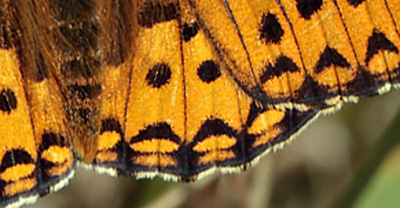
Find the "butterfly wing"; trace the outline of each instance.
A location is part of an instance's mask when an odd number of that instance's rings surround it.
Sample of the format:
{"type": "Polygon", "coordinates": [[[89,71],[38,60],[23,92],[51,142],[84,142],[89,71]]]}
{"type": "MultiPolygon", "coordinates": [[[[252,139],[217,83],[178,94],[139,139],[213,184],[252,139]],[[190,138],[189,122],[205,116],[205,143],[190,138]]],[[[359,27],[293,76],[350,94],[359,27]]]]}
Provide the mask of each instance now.
{"type": "MultiPolygon", "coordinates": [[[[132,49],[116,50],[108,54],[114,59],[121,60],[121,54],[131,54],[132,58],[127,57],[124,62],[110,66],[103,73],[103,85],[102,124],[95,164],[96,169],[115,175],[121,174],[139,177],[152,177],[160,175],[167,179],[188,181],[198,179],[213,172],[218,169],[224,172],[234,172],[244,169],[259,156],[274,148],[280,147],[311,120],[317,116],[318,112],[313,110],[302,112],[292,109],[278,110],[254,99],[241,89],[221,62],[205,32],[199,25],[195,14],[187,2],[165,1],[141,1],[131,7],[138,11],[132,15],[129,25],[121,25],[116,21],[105,25],[119,25],[120,34],[125,34],[120,40],[127,40],[129,36],[134,38],[132,49]]],[[[111,6],[117,12],[126,13],[121,7],[111,6]]],[[[120,16],[129,16],[129,14],[120,14],[120,16]]]]}
{"type": "Polygon", "coordinates": [[[2,1],[0,8],[0,76],[0,113],[2,144],[0,177],[1,205],[18,205],[32,201],[38,196],[62,187],[73,172],[74,160],[73,149],[83,165],[92,165],[99,170],[116,175],[120,174],[141,177],[152,177],[160,175],[167,179],[188,181],[198,179],[217,170],[225,172],[235,172],[255,163],[260,156],[287,143],[322,111],[340,106],[345,101],[355,101],[361,95],[373,95],[387,91],[392,86],[398,86],[400,81],[399,52],[399,27],[400,15],[399,0],[326,1],[200,0],[141,0],[89,1],[2,1]]]}
{"type": "MultiPolygon", "coordinates": [[[[29,15],[33,15],[34,8],[30,2],[3,1],[0,6],[0,60],[0,133],[1,138],[0,143],[1,147],[0,154],[1,161],[0,172],[0,206],[21,206],[22,204],[34,202],[37,197],[59,189],[67,184],[68,180],[73,174],[74,160],[66,127],[66,123],[61,94],[56,81],[49,71],[51,66],[47,61],[48,55],[45,49],[38,46],[46,40],[41,38],[45,37],[33,22],[39,19],[31,19],[29,15]],[[27,32],[28,28],[33,30],[27,32]]],[[[37,18],[41,18],[41,12],[35,12],[37,18]]]]}
{"type": "Polygon", "coordinates": [[[271,103],[293,105],[299,109],[310,109],[306,106],[315,106],[319,108],[328,108],[342,105],[342,101],[356,101],[358,96],[379,94],[388,91],[391,86],[398,86],[400,77],[400,46],[399,23],[400,19],[398,9],[400,2],[396,0],[333,1],[329,0],[303,1],[284,0],[280,1],[244,0],[223,1],[219,0],[206,1],[202,0],[189,0],[191,7],[195,10],[201,25],[206,31],[216,50],[239,85],[255,99],[271,103]]]}

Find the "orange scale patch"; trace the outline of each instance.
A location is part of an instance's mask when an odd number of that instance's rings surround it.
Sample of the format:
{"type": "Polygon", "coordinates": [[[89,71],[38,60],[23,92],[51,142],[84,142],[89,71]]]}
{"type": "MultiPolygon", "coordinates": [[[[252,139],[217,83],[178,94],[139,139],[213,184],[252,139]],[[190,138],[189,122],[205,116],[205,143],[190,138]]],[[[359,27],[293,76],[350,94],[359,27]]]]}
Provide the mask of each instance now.
{"type": "Polygon", "coordinates": [[[66,147],[62,147],[53,145],[43,152],[41,158],[55,164],[57,166],[51,168],[46,171],[49,176],[59,176],[66,173],[69,169],[73,167],[73,155],[72,151],[68,148],[66,147]]]}
{"type": "Polygon", "coordinates": [[[46,174],[49,176],[55,177],[57,176],[61,176],[61,175],[66,173],[72,166],[72,163],[68,163],[66,160],[66,162],[59,165],[51,168],[47,170],[46,169],[46,174]]]}
{"type": "Polygon", "coordinates": [[[269,130],[274,125],[278,123],[284,118],[285,114],[285,112],[276,110],[269,110],[262,113],[254,120],[252,124],[248,129],[248,133],[253,134],[260,134],[264,132],[269,130]]]}
{"type": "Polygon", "coordinates": [[[274,77],[267,81],[263,84],[263,88],[267,95],[270,97],[274,99],[284,98],[288,98],[292,96],[292,89],[298,89],[302,86],[304,79],[304,74],[300,73],[287,73],[280,76],[274,77]]]}
{"type": "Polygon", "coordinates": [[[179,147],[179,145],[174,142],[171,141],[166,139],[153,139],[149,140],[145,140],[133,143],[130,146],[133,150],[144,153],[152,153],[156,152],[161,153],[168,153],[176,151],[179,147]]]}
{"type": "Polygon", "coordinates": [[[62,147],[54,145],[47,149],[42,153],[41,158],[53,163],[60,164],[66,161],[72,161],[73,155],[73,154],[70,149],[66,147],[62,147]]]}
{"type": "Polygon", "coordinates": [[[27,179],[19,180],[17,181],[12,183],[5,186],[4,190],[4,194],[7,196],[12,196],[25,191],[31,190],[37,183],[36,179],[30,178],[25,178],[27,179]]]}
{"type": "Polygon", "coordinates": [[[111,148],[115,146],[121,139],[120,134],[116,132],[105,132],[101,134],[98,139],[97,148],[99,151],[111,148]]]}
{"type": "Polygon", "coordinates": [[[219,149],[219,150],[207,152],[202,156],[199,159],[199,163],[203,165],[208,164],[219,161],[226,161],[226,160],[234,158],[235,156],[234,152],[230,150],[223,150],[219,149]]]}
{"type": "Polygon", "coordinates": [[[32,174],[35,169],[35,165],[33,164],[19,164],[17,165],[16,165],[6,169],[1,175],[1,179],[5,181],[16,181],[20,179],[28,176],[32,174]]]}
{"type": "Polygon", "coordinates": [[[275,139],[282,131],[280,128],[276,127],[272,127],[272,128],[264,130],[265,132],[261,135],[256,137],[255,141],[252,145],[252,147],[256,147],[267,143],[275,139]]]}
{"type": "Polygon", "coordinates": [[[210,151],[211,152],[218,151],[222,149],[227,149],[231,147],[236,144],[236,138],[234,138],[224,135],[220,135],[222,136],[211,136],[207,138],[196,144],[193,148],[194,151],[201,152],[206,152],[210,151]]]}
{"type": "Polygon", "coordinates": [[[116,152],[112,152],[107,150],[103,150],[105,151],[98,152],[96,156],[96,160],[99,161],[104,162],[108,162],[117,161],[118,159],[118,154],[116,152]]]}
{"type": "Polygon", "coordinates": [[[373,57],[370,61],[368,66],[369,68],[369,72],[375,75],[382,75],[381,79],[388,79],[388,77],[386,73],[387,71],[385,70],[392,71],[398,67],[400,62],[400,57],[399,53],[396,53],[388,51],[383,51],[383,52],[374,56],[373,57]]]}
{"type": "Polygon", "coordinates": [[[176,160],[171,156],[167,155],[157,154],[151,154],[149,155],[141,155],[133,158],[132,161],[134,163],[140,165],[151,167],[157,166],[159,167],[176,166],[177,164],[176,160]]]}

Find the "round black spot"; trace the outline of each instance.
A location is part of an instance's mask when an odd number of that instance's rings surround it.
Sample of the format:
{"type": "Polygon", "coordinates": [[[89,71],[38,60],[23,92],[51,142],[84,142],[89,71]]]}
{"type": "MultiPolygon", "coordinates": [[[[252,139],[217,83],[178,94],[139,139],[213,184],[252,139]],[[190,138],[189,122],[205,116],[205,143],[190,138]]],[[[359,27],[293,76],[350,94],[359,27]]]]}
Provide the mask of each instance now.
{"type": "Polygon", "coordinates": [[[167,64],[163,63],[158,63],[160,64],[157,64],[152,68],[148,71],[146,78],[147,83],[153,87],[155,88],[159,88],[168,83],[168,82],[171,77],[171,70],[169,66],[167,64]]]}
{"type": "Polygon", "coordinates": [[[208,61],[204,61],[199,67],[198,66],[197,73],[201,80],[207,83],[209,83],[215,80],[219,77],[221,76],[221,72],[218,66],[215,62],[211,60],[206,60],[208,61]]]}
{"type": "Polygon", "coordinates": [[[267,43],[272,43],[276,44],[280,42],[282,37],[284,33],[284,31],[281,26],[276,16],[277,15],[270,14],[266,14],[268,15],[263,15],[261,26],[259,30],[260,34],[260,39],[263,41],[267,43]]]}
{"type": "Polygon", "coordinates": [[[3,89],[0,93],[0,110],[4,112],[9,113],[13,110],[17,108],[17,99],[14,93],[11,89],[3,89]]]}

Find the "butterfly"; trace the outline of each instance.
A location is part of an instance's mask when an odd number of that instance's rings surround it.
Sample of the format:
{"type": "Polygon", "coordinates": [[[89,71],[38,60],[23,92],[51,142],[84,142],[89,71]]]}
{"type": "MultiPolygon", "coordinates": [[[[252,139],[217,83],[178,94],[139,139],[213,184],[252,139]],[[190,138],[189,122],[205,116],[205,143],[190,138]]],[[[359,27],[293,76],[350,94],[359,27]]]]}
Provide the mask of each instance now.
{"type": "Polygon", "coordinates": [[[345,102],[356,102],[360,96],[371,96],[381,94],[400,84],[400,35],[399,31],[400,13],[400,0],[266,0],[101,0],[75,0],[69,1],[39,0],[13,1],[3,0],[0,6],[0,124],[0,163],[0,206],[14,207],[33,202],[38,197],[62,188],[72,176],[76,164],[113,175],[122,175],[144,178],[159,176],[167,180],[180,181],[192,181],[200,179],[216,171],[227,173],[241,171],[255,164],[259,158],[272,150],[280,149],[319,115],[338,110],[345,102]]]}

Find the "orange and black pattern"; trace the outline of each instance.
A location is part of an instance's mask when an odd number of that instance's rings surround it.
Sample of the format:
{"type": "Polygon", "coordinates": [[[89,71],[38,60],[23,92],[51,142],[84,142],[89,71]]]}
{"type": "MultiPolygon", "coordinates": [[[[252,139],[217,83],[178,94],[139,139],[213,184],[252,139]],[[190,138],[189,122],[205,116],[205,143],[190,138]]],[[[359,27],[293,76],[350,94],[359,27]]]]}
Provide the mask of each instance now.
{"type": "Polygon", "coordinates": [[[371,96],[384,93],[400,85],[400,0],[241,0],[49,0],[0,0],[0,206],[15,207],[34,202],[36,198],[64,187],[73,174],[75,163],[114,175],[123,175],[145,178],[160,176],[167,180],[182,181],[193,181],[215,172],[238,172],[256,163],[262,155],[282,147],[320,114],[337,110],[346,102],[356,102],[360,96],[371,96]]]}

